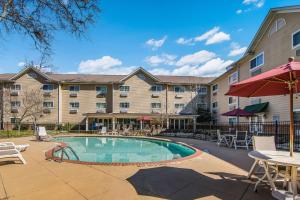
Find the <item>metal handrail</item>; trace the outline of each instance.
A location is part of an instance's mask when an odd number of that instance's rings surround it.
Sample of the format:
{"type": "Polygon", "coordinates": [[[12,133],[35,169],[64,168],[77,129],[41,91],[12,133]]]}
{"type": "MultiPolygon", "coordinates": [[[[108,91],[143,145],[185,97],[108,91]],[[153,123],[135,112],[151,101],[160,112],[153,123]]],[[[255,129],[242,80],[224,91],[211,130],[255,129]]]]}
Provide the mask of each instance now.
{"type": "Polygon", "coordinates": [[[72,147],[68,146],[64,146],[60,145],[56,147],[59,147],[59,149],[56,149],[58,150],[52,152],[52,156],[54,157],[54,152],[61,150],[62,151],[60,160],[63,161],[63,159],[64,153],[67,157],[69,161],[70,159],[70,158],[68,154],[65,150],[66,148],[71,149],[69,150],[73,153],[77,160],[79,160],[79,157],[78,156],[72,147]]]}

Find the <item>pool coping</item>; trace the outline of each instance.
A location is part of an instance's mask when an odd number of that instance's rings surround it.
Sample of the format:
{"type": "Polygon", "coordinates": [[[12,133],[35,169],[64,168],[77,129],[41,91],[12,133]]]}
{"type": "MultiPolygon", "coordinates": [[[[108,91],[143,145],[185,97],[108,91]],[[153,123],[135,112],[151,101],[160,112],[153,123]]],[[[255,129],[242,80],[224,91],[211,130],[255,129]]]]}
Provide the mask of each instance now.
{"type": "Polygon", "coordinates": [[[63,135],[61,136],[56,136],[59,137],[101,137],[122,138],[129,138],[148,139],[166,141],[185,146],[194,150],[196,152],[191,155],[184,157],[171,160],[158,161],[154,162],[131,162],[127,163],[123,162],[111,162],[113,163],[105,162],[91,162],[74,160],[62,159],[53,155],[55,150],[60,147],[66,147],[67,145],[66,143],[62,142],[55,142],[59,144],[45,152],[46,161],[47,160],[52,160],[58,162],[64,162],[77,164],[90,165],[94,165],[115,166],[140,166],[138,167],[145,166],[151,166],[169,164],[176,163],[192,159],[198,157],[203,152],[198,149],[185,143],[181,142],[177,142],[173,140],[164,138],[151,137],[139,136],[141,137],[135,136],[123,136],[101,135],[63,135]]]}

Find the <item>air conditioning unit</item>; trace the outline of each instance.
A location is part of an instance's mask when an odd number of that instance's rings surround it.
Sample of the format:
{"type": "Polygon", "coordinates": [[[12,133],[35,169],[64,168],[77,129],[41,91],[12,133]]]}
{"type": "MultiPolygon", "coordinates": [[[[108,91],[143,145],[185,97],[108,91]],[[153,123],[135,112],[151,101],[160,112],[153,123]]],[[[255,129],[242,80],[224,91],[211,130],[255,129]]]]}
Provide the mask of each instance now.
{"type": "Polygon", "coordinates": [[[50,97],[52,93],[53,92],[48,91],[44,91],[43,95],[46,97],[50,97]]]}
{"type": "Polygon", "coordinates": [[[49,108],[44,108],[43,110],[44,111],[42,112],[46,114],[51,113],[51,109],[49,108]]]}
{"type": "Polygon", "coordinates": [[[161,95],[158,93],[152,93],[152,97],[155,98],[157,98],[161,95]]]}
{"type": "Polygon", "coordinates": [[[77,93],[73,92],[71,92],[69,96],[72,97],[77,97],[77,93]]]}
{"type": "Polygon", "coordinates": [[[175,98],[183,98],[183,95],[181,94],[177,94],[176,93],[175,98]]]}
{"type": "Polygon", "coordinates": [[[128,111],[128,109],[126,108],[121,108],[120,111],[120,113],[127,113],[128,111]]]}
{"type": "Polygon", "coordinates": [[[19,112],[17,107],[12,107],[11,109],[11,113],[18,113],[19,112]]]}
{"type": "Polygon", "coordinates": [[[152,113],[155,114],[160,114],[161,113],[160,109],[152,109],[152,113]]]}
{"type": "Polygon", "coordinates": [[[95,112],[100,113],[106,113],[106,109],[104,108],[100,109],[96,109],[98,110],[95,112]]]}
{"type": "Polygon", "coordinates": [[[12,96],[19,96],[19,91],[11,91],[10,94],[12,96]]]}
{"type": "Polygon", "coordinates": [[[128,95],[128,93],[126,92],[120,92],[120,97],[127,97],[128,95]]]}
{"type": "Polygon", "coordinates": [[[78,110],[76,109],[70,109],[69,112],[71,114],[77,114],[78,110]]]}

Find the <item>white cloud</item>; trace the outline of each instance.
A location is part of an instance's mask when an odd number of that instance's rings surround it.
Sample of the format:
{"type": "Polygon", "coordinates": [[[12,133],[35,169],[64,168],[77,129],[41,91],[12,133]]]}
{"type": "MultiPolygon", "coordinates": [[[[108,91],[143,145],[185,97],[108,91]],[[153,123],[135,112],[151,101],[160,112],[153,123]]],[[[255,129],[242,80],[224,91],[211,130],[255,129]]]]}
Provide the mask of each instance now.
{"type": "Polygon", "coordinates": [[[238,9],[236,12],[236,14],[241,14],[243,11],[244,10],[238,9]]]}
{"type": "Polygon", "coordinates": [[[243,54],[244,54],[247,49],[247,47],[239,47],[241,46],[237,43],[232,43],[231,46],[231,50],[228,55],[228,56],[232,57],[237,56],[243,54]]]}
{"type": "Polygon", "coordinates": [[[264,5],[265,1],[266,0],[244,0],[243,3],[245,5],[253,5],[257,7],[258,8],[260,8],[264,5]]]}
{"type": "Polygon", "coordinates": [[[164,54],[160,54],[162,55],[158,55],[146,57],[145,62],[146,62],[150,65],[153,66],[157,66],[161,64],[169,65],[173,65],[175,64],[175,60],[177,56],[176,55],[164,54]]]}
{"type": "Polygon", "coordinates": [[[194,45],[195,43],[194,42],[194,38],[185,39],[184,37],[181,37],[177,39],[176,42],[177,44],[186,45],[194,45]]]}
{"type": "Polygon", "coordinates": [[[16,65],[19,67],[23,67],[27,64],[24,62],[20,62],[16,65]]]}
{"type": "Polygon", "coordinates": [[[211,37],[219,31],[220,27],[214,27],[214,28],[199,36],[195,37],[195,41],[201,41],[206,40],[211,37]]]}
{"type": "Polygon", "coordinates": [[[197,65],[208,61],[216,57],[216,55],[215,53],[204,50],[202,50],[195,53],[181,57],[177,62],[176,64],[177,66],[190,65],[197,65]]]}
{"type": "Polygon", "coordinates": [[[148,40],[147,42],[146,40],[146,45],[150,46],[152,49],[152,50],[156,50],[161,47],[162,47],[165,42],[167,38],[167,36],[165,36],[162,38],[157,40],[153,39],[154,38],[148,40]]]}
{"type": "Polygon", "coordinates": [[[223,32],[219,32],[215,34],[207,40],[205,44],[208,45],[213,44],[220,43],[224,41],[229,41],[230,39],[230,35],[223,32]]]}
{"type": "Polygon", "coordinates": [[[131,66],[133,67],[128,67],[122,66],[122,61],[119,60],[119,59],[111,57],[112,56],[103,56],[103,57],[93,60],[89,60],[81,61],[79,65],[78,71],[79,73],[98,74],[127,74],[129,73],[137,67],[131,66]]]}

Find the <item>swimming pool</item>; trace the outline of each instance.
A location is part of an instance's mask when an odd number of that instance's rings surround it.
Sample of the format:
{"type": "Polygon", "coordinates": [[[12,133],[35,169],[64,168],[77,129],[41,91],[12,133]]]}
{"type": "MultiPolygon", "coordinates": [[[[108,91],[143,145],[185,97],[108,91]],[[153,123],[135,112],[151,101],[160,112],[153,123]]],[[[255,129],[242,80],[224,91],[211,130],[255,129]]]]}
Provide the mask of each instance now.
{"type": "Polygon", "coordinates": [[[57,159],[63,157],[63,160],[67,161],[91,164],[104,163],[146,163],[171,161],[186,158],[196,154],[197,150],[184,144],[180,144],[169,141],[149,138],[119,137],[97,137],[91,136],[85,137],[56,137],[55,141],[72,148],[64,148],[64,152],[60,149],[52,150],[52,156],[57,159]]]}

